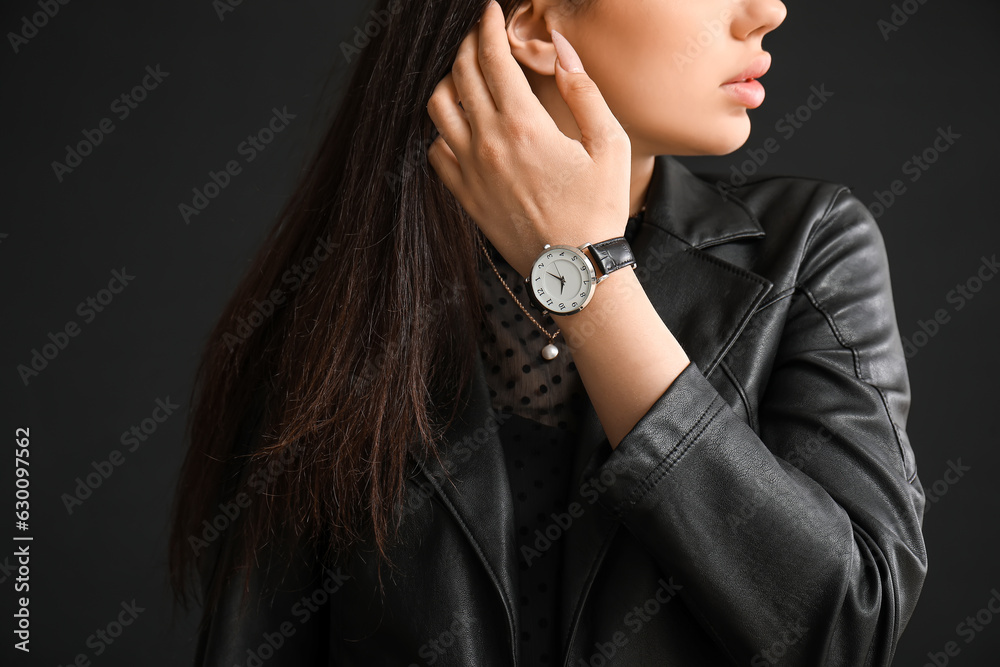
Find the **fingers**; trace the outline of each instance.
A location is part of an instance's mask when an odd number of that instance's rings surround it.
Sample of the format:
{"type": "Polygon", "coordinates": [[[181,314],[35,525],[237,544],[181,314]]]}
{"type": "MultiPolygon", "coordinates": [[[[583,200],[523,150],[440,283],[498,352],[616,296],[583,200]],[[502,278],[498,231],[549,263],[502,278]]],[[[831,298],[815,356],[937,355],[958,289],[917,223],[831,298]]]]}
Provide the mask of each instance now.
{"type": "Polygon", "coordinates": [[[439,137],[428,147],[428,159],[440,179],[449,190],[457,196],[461,191],[462,174],[460,165],[454,153],[445,141],[444,137],[439,137]]]}
{"type": "Polygon", "coordinates": [[[428,159],[438,176],[449,190],[455,195],[459,192],[458,188],[463,179],[461,166],[452,146],[456,147],[461,154],[465,155],[471,141],[470,128],[468,122],[455,101],[456,95],[450,73],[439,83],[431,97],[427,110],[440,135],[428,147],[428,159]]]}
{"type": "Polygon", "coordinates": [[[537,101],[523,72],[511,52],[502,8],[495,2],[491,2],[484,12],[479,25],[478,57],[481,73],[490,91],[495,105],[500,113],[509,113],[529,108],[528,103],[532,100],[537,101]]]}
{"type": "Polygon", "coordinates": [[[459,46],[455,61],[452,66],[451,75],[458,99],[468,116],[468,121],[474,133],[477,129],[477,121],[482,112],[495,112],[496,108],[492,95],[480,69],[478,57],[480,24],[477,24],[463,40],[459,46]]]}
{"type": "MultiPolygon", "coordinates": [[[[596,84],[585,71],[569,72],[557,65],[555,78],[558,90],[572,113],[581,133],[581,143],[592,156],[603,151],[612,146],[618,147],[627,143],[628,137],[612,112],[596,84]]],[[[560,65],[580,60],[569,41],[557,31],[552,30],[552,39],[559,55],[560,65]]]]}
{"type": "Polygon", "coordinates": [[[455,86],[452,74],[448,73],[437,85],[428,102],[427,109],[429,116],[443,139],[451,149],[452,156],[456,153],[463,155],[468,153],[472,141],[470,123],[468,119],[468,115],[458,104],[458,93],[455,86]]]}

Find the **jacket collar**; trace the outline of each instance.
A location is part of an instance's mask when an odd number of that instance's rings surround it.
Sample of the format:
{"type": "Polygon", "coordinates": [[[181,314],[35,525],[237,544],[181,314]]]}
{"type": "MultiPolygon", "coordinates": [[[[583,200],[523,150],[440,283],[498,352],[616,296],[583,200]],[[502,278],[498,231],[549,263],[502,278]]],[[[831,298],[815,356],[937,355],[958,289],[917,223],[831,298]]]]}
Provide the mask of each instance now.
{"type": "Polygon", "coordinates": [[[668,155],[659,155],[654,158],[654,165],[647,197],[647,209],[643,224],[653,225],[691,247],[702,248],[737,239],[763,237],[765,233],[754,213],[743,201],[727,193],[724,187],[717,188],[693,173],[673,157],[668,155]]]}
{"type": "MultiPolygon", "coordinates": [[[[636,273],[652,304],[698,369],[709,377],[772,286],[767,279],[701,250],[736,240],[762,238],[765,231],[745,203],[701,180],[671,156],[660,155],[655,160],[644,220],[633,231],[631,245],[637,261],[636,273]]],[[[494,412],[481,359],[476,354],[475,373],[462,415],[448,428],[439,449],[440,461],[432,458],[417,465],[472,546],[500,594],[508,618],[511,647],[519,644],[514,630],[520,626],[517,587],[518,560],[513,506],[502,448],[497,431],[504,417],[494,412]],[[447,469],[453,481],[445,480],[447,469]]],[[[582,498],[581,487],[611,448],[592,404],[584,419],[574,460],[569,502],[578,501],[586,510],[563,535],[565,555],[561,576],[562,624],[560,630],[564,648],[571,643],[591,584],[618,525],[589,498],[582,498]]]]}

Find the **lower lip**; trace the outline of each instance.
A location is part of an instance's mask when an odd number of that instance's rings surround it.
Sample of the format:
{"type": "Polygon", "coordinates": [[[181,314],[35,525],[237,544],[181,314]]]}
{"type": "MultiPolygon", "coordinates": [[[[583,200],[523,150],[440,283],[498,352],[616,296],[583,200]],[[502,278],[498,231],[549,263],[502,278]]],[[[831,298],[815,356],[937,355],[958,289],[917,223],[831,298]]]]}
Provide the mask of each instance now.
{"type": "Polygon", "coordinates": [[[724,84],[720,87],[737,99],[740,103],[749,108],[756,108],[760,106],[764,100],[765,94],[763,86],[757,80],[752,80],[747,82],[731,83],[724,84]]]}

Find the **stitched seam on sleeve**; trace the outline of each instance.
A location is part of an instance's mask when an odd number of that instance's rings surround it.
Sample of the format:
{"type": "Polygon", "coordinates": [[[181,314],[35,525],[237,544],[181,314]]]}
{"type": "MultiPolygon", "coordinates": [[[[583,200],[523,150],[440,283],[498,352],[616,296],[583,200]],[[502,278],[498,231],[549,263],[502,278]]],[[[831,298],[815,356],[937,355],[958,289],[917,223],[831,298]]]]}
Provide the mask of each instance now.
{"type": "Polygon", "coordinates": [[[705,422],[710,410],[721,397],[717,397],[712,400],[692,427],[672,450],[668,455],[662,458],[639,485],[619,506],[619,511],[622,506],[639,502],[660,479],[662,474],[654,478],[657,472],[666,465],[672,465],[670,462],[676,452],[682,448],[686,449],[686,443],[700,435],[703,429],[698,430],[700,425],[705,422]]]}
{"type": "MultiPolygon", "coordinates": [[[[808,297],[811,302],[826,318],[840,344],[851,351],[855,366],[856,377],[875,389],[879,395],[894,433],[899,451],[902,468],[905,475],[906,461],[903,450],[903,444],[899,426],[893,418],[884,390],[862,374],[860,354],[856,348],[846,343],[832,315],[825,310],[809,289],[798,283],[797,277],[797,284],[808,297]]],[[[829,223],[829,215],[835,203],[845,194],[850,193],[850,188],[842,186],[831,199],[820,222],[813,228],[807,238],[805,251],[803,256],[808,253],[813,237],[824,227],[829,223]]],[[[914,473],[908,477],[907,481],[912,483],[916,476],[916,468],[914,473]]]]}
{"type": "MultiPolygon", "coordinates": [[[[893,418],[887,399],[882,389],[868,378],[864,377],[860,369],[860,354],[856,348],[846,343],[832,315],[827,312],[808,288],[800,285],[799,289],[806,295],[812,305],[823,315],[840,345],[851,351],[856,378],[862,381],[877,392],[882,403],[887,418],[892,427],[893,433],[895,437],[900,458],[901,469],[905,475],[906,462],[903,450],[903,445],[898,426],[893,418]]],[[[906,480],[911,481],[916,476],[916,472],[906,480]]]]}
{"type": "Polygon", "coordinates": [[[831,220],[830,214],[835,204],[843,194],[850,193],[850,189],[845,186],[841,186],[831,198],[820,220],[810,231],[806,239],[802,257],[807,257],[814,238],[831,220]]]}
{"type": "Polygon", "coordinates": [[[654,481],[654,485],[673,468],[687,452],[695,441],[702,435],[716,415],[718,415],[726,404],[721,398],[713,400],[713,404],[718,403],[718,407],[714,410],[707,420],[705,420],[698,432],[684,442],[682,446],[678,447],[673,454],[668,459],[668,463],[660,475],[654,481]]]}
{"type": "Polygon", "coordinates": [[[642,486],[633,493],[634,498],[630,499],[630,504],[635,504],[639,502],[662,480],[687,452],[695,441],[701,436],[718,413],[722,410],[724,401],[720,398],[714,398],[698,421],[670,454],[662,459],[644,481],[642,486]],[[718,403],[718,405],[712,413],[708,415],[709,410],[718,403]]]}
{"type": "MultiPolygon", "coordinates": [[[[896,439],[899,450],[903,472],[906,473],[906,458],[903,451],[903,444],[899,426],[893,417],[888,404],[888,400],[882,388],[876,385],[869,383],[878,393],[881,399],[883,406],[886,411],[896,439]]],[[[907,477],[907,482],[911,484],[917,475],[916,466],[914,466],[914,470],[912,474],[907,477]]]]}
{"type": "Polygon", "coordinates": [[[863,377],[861,370],[859,353],[855,348],[847,343],[833,317],[822,305],[809,288],[799,285],[799,289],[804,293],[815,308],[823,315],[840,345],[851,351],[856,378],[868,382],[867,378],[863,377]]]}

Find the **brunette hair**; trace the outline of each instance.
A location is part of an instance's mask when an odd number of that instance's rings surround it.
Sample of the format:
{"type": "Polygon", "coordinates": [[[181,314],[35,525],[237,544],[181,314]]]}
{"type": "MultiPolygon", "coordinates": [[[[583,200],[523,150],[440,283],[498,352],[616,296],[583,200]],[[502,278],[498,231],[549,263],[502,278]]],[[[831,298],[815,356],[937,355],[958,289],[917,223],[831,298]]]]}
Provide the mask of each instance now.
{"type": "MultiPolygon", "coordinates": [[[[169,541],[169,575],[176,602],[187,609],[191,592],[204,593],[205,620],[216,609],[226,574],[251,565],[266,545],[288,555],[304,544],[328,562],[365,539],[374,540],[381,561],[392,563],[386,551],[398,528],[409,452],[416,458],[438,456],[437,443],[458,413],[472,375],[483,305],[477,284],[478,228],[434,173],[425,151],[436,135],[425,105],[438,82],[450,71],[458,46],[486,8],[485,0],[382,0],[374,11],[382,27],[354,59],[348,85],[298,183],[206,341],[195,376],[185,437],[191,441],[177,479],[169,541]],[[194,570],[200,570],[202,585],[195,586],[194,570]]],[[[567,11],[580,12],[594,0],[567,0],[567,11]]],[[[523,0],[500,0],[506,17],[523,0]]]]}

